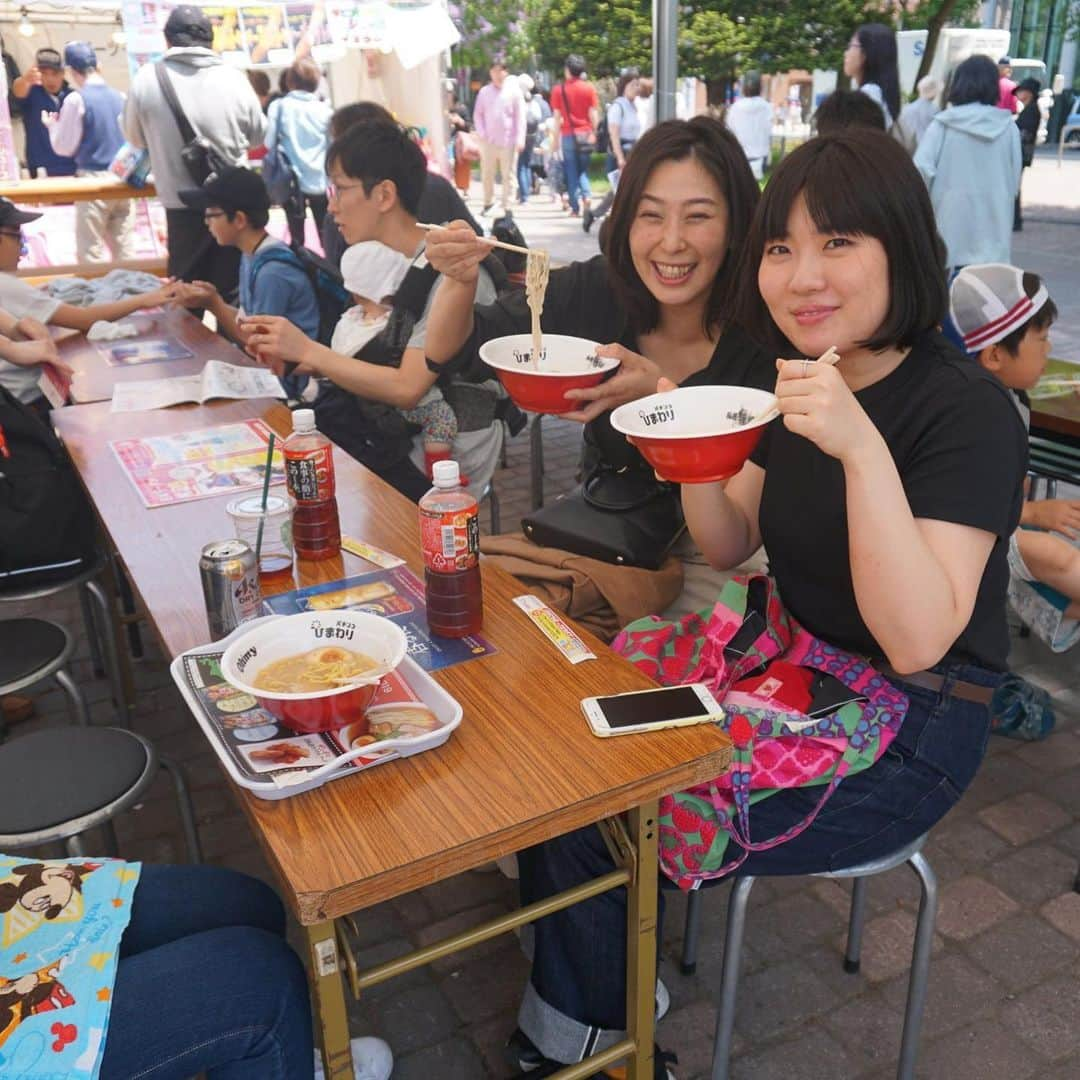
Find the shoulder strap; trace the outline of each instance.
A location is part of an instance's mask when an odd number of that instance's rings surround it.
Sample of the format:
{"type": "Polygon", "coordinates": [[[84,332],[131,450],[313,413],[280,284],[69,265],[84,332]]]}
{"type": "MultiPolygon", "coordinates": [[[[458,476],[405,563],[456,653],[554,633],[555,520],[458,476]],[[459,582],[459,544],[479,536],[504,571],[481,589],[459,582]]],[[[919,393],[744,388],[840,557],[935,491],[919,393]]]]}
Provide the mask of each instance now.
{"type": "Polygon", "coordinates": [[[159,87],[164,98],[179,128],[182,139],[186,143],[190,143],[196,139],[197,135],[190,122],[182,110],[165,66],[165,61],[161,60],[154,65],[159,87]]]}

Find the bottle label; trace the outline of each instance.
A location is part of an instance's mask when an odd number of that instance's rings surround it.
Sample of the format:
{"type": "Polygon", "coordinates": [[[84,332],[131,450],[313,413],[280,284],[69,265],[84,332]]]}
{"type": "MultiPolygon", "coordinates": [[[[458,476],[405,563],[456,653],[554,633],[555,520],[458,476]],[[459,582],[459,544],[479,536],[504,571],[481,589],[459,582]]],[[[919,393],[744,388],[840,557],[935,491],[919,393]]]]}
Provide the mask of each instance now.
{"type": "Polygon", "coordinates": [[[299,502],[313,502],[331,498],[334,494],[334,471],[331,445],[327,445],[302,456],[285,455],[285,468],[287,487],[290,495],[299,502]]]}
{"type": "Polygon", "coordinates": [[[445,512],[420,509],[421,544],[426,567],[435,572],[445,573],[470,569],[478,565],[479,553],[479,520],[476,506],[470,509],[445,512]]]}

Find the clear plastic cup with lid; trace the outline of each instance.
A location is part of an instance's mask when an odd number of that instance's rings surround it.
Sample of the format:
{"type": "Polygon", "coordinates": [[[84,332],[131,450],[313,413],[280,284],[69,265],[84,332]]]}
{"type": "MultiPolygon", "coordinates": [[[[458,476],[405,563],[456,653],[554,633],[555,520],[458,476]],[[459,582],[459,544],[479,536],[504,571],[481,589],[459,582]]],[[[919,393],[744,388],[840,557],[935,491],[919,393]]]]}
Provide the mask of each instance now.
{"type": "Polygon", "coordinates": [[[264,594],[292,588],[293,551],[292,530],[292,507],[290,499],[276,494],[268,495],[265,511],[262,506],[261,493],[251,493],[236,498],[228,503],[226,509],[237,537],[246,541],[258,555],[258,573],[264,594]]]}

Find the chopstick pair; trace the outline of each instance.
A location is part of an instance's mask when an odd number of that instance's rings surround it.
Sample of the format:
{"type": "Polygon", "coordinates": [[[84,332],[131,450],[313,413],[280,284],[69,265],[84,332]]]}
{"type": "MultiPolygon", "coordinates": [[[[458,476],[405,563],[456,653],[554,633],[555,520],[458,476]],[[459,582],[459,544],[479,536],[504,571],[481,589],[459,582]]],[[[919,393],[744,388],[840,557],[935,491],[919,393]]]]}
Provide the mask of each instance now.
{"type": "MultiPolygon", "coordinates": [[[[527,256],[537,253],[538,249],[532,250],[519,246],[500,241],[493,237],[483,236],[477,238],[490,246],[499,248],[527,256]]],[[[445,226],[436,224],[426,223],[418,223],[418,227],[427,231],[445,228],[445,226]]]]}
{"type": "MultiPolygon", "coordinates": [[[[840,356],[835,346],[830,346],[828,350],[817,359],[815,363],[831,365],[835,365],[840,358],[840,356]]],[[[752,417],[749,423],[757,423],[768,417],[773,413],[779,413],[778,403],[774,401],[775,402],[760,411],[752,417]]]]}

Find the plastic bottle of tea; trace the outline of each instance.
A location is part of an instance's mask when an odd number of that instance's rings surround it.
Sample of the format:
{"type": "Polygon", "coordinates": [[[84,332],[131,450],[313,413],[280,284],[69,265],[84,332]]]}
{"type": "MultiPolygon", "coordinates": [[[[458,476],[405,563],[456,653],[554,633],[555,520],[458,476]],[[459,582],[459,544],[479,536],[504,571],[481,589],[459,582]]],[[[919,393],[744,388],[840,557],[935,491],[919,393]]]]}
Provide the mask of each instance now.
{"type": "Polygon", "coordinates": [[[459,638],[479,632],[483,618],[482,585],[479,561],[479,525],[477,500],[462,487],[458,462],[438,461],[433,468],[434,486],[419,502],[421,540],[425,565],[427,617],[431,633],[442,637],[459,638]]]}
{"type": "Polygon", "coordinates": [[[317,430],[313,409],[300,409],[293,412],[293,432],[283,444],[287,488],[295,503],[292,524],[293,545],[298,557],[313,560],[333,558],[339,554],[341,546],[339,515],[336,500],[332,442],[317,430]]]}

